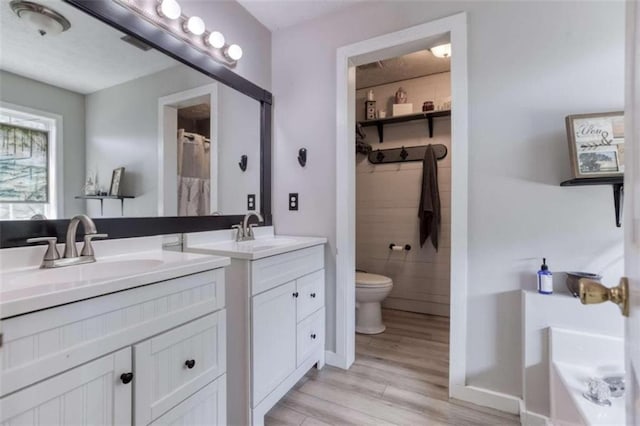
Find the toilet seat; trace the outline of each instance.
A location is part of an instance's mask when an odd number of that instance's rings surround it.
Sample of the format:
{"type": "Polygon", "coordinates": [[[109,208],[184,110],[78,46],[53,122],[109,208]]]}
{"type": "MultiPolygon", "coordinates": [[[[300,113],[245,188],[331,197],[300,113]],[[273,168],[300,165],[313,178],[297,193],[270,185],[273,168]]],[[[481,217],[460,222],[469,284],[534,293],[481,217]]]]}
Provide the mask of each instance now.
{"type": "Polygon", "coordinates": [[[363,288],[364,287],[383,287],[392,284],[391,278],[381,275],[362,272],[356,272],[355,282],[357,287],[363,288]]]}

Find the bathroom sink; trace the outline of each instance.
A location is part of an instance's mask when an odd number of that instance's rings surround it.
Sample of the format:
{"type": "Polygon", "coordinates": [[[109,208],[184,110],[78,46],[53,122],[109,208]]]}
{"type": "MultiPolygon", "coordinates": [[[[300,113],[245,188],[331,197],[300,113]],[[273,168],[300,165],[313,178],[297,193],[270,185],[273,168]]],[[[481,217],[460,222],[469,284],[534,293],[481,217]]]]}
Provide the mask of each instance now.
{"type": "MultiPolygon", "coordinates": [[[[223,231],[214,231],[195,234],[187,234],[185,240],[185,251],[189,252],[227,256],[232,258],[253,260],[311,247],[317,245],[326,243],[326,238],[318,237],[282,236],[278,236],[271,233],[260,235],[256,235],[256,240],[240,241],[230,240],[221,238],[234,238],[235,234],[223,231]]],[[[264,232],[259,228],[254,228],[255,233],[264,232]]],[[[265,227],[271,230],[271,227],[265,227]]]]}
{"type": "Polygon", "coordinates": [[[11,291],[41,285],[53,285],[74,282],[94,282],[138,274],[158,267],[164,263],[161,259],[136,259],[132,260],[98,261],[94,263],[48,269],[32,268],[3,274],[0,288],[2,292],[11,291]]]}
{"type": "Polygon", "coordinates": [[[268,250],[290,244],[297,242],[293,239],[287,238],[279,238],[276,237],[272,238],[265,238],[237,243],[241,249],[250,251],[257,252],[264,250],[268,250]]]}

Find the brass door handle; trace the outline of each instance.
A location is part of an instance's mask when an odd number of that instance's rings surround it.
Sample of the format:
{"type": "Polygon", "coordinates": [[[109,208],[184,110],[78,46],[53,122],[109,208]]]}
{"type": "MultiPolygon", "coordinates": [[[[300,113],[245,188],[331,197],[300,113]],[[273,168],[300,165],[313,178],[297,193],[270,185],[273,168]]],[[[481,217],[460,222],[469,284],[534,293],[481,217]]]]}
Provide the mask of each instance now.
{"type": "Polygon", "coordinates": [[[623,316],[628,317],[629,315],[629,286],[627,277],[622,277],[618,286],[616,287],[609,288],[598,282],[585,278],[581,278],[579,281],[579,293],[580,299],[583,304],[595,304],[607,301],[611,301],[619,306],[623,316]]]}

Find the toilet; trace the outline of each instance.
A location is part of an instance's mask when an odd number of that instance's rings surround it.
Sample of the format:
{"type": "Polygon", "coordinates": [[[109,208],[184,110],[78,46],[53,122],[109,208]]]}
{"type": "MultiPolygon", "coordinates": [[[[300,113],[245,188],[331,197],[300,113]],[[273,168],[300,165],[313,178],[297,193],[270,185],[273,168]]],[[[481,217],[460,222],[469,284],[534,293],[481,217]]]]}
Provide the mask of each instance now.
{"type": "Polygon", "coordinates": [[[381,303],[389,294],[393,286],[393,281],[388,277],[376,274],[361,272],[356,272],[356,332],[363,334],[378,334],[384,332],[386,327],[382,322],[381,303]]]}

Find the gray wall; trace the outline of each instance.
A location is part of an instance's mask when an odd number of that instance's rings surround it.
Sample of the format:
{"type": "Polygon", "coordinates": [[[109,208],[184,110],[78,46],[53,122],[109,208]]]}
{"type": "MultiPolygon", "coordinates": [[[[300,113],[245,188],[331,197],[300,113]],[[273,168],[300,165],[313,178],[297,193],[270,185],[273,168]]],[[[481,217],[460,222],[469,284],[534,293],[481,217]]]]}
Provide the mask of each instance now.
{"type": "Polygon", "coordinates": [[[180,2],[184,14],[189,16],[196,15],[202,17],[209,29],[215,29],[223,33],[228,42],[239,44],[243,50],[243,56],[233,71],[261,87],[270,90],[271,86],[271,32],[265,27],[237,2],[230,0],[217,1],[205,0],[184,0],[180,2]]]}
{"type": "MultiPolygon", "coordinates": [[[[158,101],[161,97],[214,83],[212,79],[185,66],[178,65],[169,69],[100,91],[86,96],[87,171],[97,171],[101,187],[108,190],[113,168],[125,167],[123,193],[137,197],[124,203],[124,216],[158,216],[158,101]]],[[[246,192],[259,192],[259,103],[226,86],[219,85],[218,92],[220,109],[218,121],[220,181],[219,186],[219,210],[226,214],[239,214],[246,211],[246,192]],[[240,159],[239,150],[246,151],[252,164],[246,173],[242,173],[237,165],[240,159]]],[[[120,203],[113,201],[104,201],[104,217],[120,217],[120,203]]],[[[91,216],[100,216],[99,204],[92,202],[87,204],[87,210],[91,216]]]]}
{"type": "Polygon", "coordinates": [[[83,201],[73,198],[81,193],[85,182],[85,132],[84,123],[85,119],[84,100],[83,95],[0,70],[0,99],[6,102],[51,113],[63,116],[63,153],[64,161],[63,180],[64,190],[62,194],[64,205],[64,217],[70,217],[84,211],[83,201]]]}
{"type": "Polygon", "coordinates": [[[274,201],[275,225],[278,233],[325,235],[330,239],[327,255],[327,347],[334,347],[335,305],[335,225],[336,51],[338,47],[460,12],[468,11],[469,83],[469,187],[467,384],[521,397],[522,377],[520,288],[531,288],[541,257],[547,257],[553,271],[588,268],[606,248],[622,245],[622,232],[614,226],[611,187],[560,188],[559,183],[571,176],[563,118],[569,114],[623,109],[624,57],[624,5],[623,1],[589,2],[472,2],[436,1],[428,2],[364,2],[335,14],[273,33],[273,90],[275,98],[274,201]],[[308,147],[310,160],[305,168],[298,167],[294,153],[301,146],[308,147]],[[293,212],[287,210],[287,192],[300,192],[300,211],[293,212]]]}

